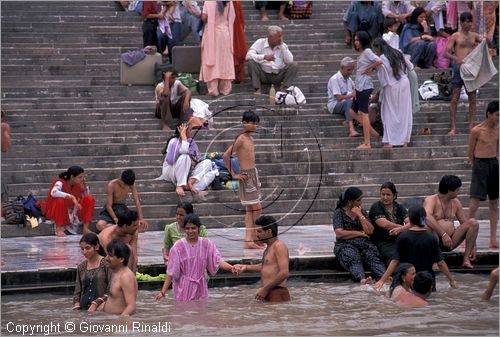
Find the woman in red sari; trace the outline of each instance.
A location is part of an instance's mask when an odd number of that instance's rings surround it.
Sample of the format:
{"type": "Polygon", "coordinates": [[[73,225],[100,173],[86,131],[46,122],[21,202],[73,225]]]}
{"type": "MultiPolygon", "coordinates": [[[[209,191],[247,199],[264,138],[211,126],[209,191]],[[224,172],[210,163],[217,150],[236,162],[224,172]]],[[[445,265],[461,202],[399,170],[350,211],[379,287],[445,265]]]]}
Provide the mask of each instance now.
{"type": "Polygon", "coordinates": [[[56,227],[55,234],[58,236],[66,236],[65,229],[72,233],[76,229],[71,225],[79,225],[83,224],[83,230],[84,234],[90,231],[88,227],[92,219],[95,203],[94,197],[90,194],[83,168],[76,166],[72,166],[66,171],[61,173],[58,178],[54,179],[48,193],[47,199],[45,202],[45,214],[46,218],[55,222],[56,227]]]}

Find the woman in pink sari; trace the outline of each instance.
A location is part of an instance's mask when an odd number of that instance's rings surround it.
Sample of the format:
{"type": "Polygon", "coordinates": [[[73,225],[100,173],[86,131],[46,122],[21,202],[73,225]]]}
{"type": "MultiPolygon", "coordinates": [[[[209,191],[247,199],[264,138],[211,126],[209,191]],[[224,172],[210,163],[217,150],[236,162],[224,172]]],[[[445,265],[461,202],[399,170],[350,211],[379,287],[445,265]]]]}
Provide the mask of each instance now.
{"type": "Polygon", "coordinates": [[[219,268],[229,271],[233,271],[233,266],[224,261],[221,256],[214,243],[208,239],[199,236],[199,230],[201,226],[201,222],[199,218],[196,214],[192,213],[187,215],[184,220],[184,226],[186,237],[176,242],[170,251],[166,278],[162,289],[155,297],[156,301],[164,297],[173,281],[174,300],[179,301],[188,301],[204,299],[208,298],[208,288],[206,276],[207,270],[212,276],[216,274],[219,268]]]}
{"type": "Polygon", "coordinates": [[[231,1],[205,1],[203,7],[202,21],[205,22],[205,26],[201,44],[201,61],[200,80],[206,82],[208,89],[208,95],[214,96],[230,94],[232,89],[232,82],[235,78],[233,54],[233,33],[234,29],[235,13],[233,5],[231,1]]]}

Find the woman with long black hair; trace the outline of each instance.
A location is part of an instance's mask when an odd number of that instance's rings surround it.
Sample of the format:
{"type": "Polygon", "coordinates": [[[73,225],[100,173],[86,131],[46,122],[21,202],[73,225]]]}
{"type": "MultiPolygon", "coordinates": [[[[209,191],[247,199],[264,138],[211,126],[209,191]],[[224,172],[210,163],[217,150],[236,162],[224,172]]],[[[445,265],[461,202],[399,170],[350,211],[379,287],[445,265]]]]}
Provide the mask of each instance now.
{"type": "Polygon", "coordinates": [[[412,129],[412,104],[410,87],[410,83],[407,74],[413,69],[413,65],[407,60],[400,51],[389,46],[386,41],[381,38],[376,38],[373,43],[373,51],[379,56],[383,63],[377,69],[377,74],[382,88],[380,100],[381,102],[381,115],[384,131],[382,141],[385,147],[402,146],[406,148],[410,140],[412,129]]]}
{"type": "Polygon", "coordinates": [[[429,33],[429,29],[426,20],[426,14],[424,9],[420,7],[414,8],[414,10],[402,30],[400,37],[400,49],[406,54],[410,54],[411,56],[410,60],[416,67],[423,68],[431,68],[436,55],[436,44],[433,38],[429,33]]]}

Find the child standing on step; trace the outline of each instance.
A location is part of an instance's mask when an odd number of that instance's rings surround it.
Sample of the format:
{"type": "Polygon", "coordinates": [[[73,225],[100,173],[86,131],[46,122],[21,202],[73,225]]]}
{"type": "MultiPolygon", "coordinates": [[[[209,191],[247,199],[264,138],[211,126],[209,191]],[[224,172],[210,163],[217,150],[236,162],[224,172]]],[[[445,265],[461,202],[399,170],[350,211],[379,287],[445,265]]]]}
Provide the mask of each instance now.
{"type": "Polygon", "coordinates": [[[245,208],[245,239],[243,247],[249,249],[259,249],[264,248],[264,244],[256,242],[256,234],[254,228],[255,220],[261,215],[260,190],[260,183],[255,163],[255,155],[254,140],[250,134],[255,132],[260,119],[257,114],[251,111],[245,111],[242,118],[243,133],[238,136],[234,142],[226,151],[223,156],[224,162],[234,180],[239,180],[239,194],[241,203],[245,208]],[[234,152],[237,156],[240,164],[240,173],[236,175],[229,159],[234,152]]]}

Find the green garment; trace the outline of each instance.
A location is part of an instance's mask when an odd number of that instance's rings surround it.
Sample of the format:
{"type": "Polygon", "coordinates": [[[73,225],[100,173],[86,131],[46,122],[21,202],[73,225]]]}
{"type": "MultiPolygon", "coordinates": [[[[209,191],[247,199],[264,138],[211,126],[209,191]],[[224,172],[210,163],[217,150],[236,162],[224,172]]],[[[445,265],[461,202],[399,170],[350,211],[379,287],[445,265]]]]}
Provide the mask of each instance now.
{"type": "MultiPolygon", "coordinates": [[[[177,229],[177,223],[176,222],[169,224],[165,225],[164,232],[164,248],[169,249],[171,249],[175,243],[175,242],[184,237],[185,237],[185,233],[180,233],[177,229]]],[[[199,236],[204,237],[208,237],[206,229],[207,228],[203,225],[202,225],[199,232],[199,236]]]]}

